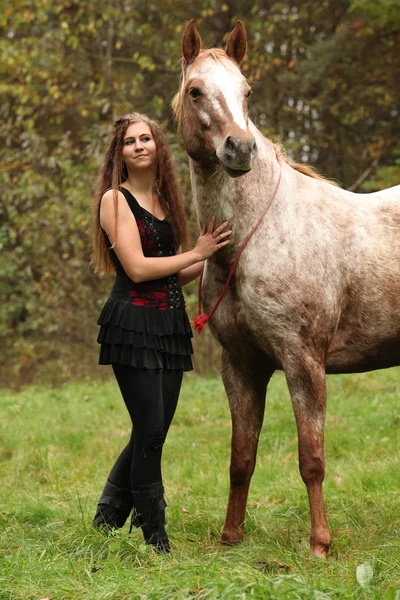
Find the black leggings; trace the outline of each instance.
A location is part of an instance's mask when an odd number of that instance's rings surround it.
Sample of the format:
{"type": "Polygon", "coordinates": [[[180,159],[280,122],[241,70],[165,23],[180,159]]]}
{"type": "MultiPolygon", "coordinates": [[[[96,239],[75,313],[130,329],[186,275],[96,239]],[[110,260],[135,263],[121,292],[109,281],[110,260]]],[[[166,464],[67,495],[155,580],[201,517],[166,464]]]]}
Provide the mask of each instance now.
{"type": "Polygon", "coordinates": [[[141,485],[162,481],[161,468],[162,449],[167,433],[175,412],[181,387],[183,372],[178,370],[163,370],[135,369],[131,367],[117,364],[112,364],[114,373],[132,422],[132,431],[130,441],[121,453],[109,474],[108,481],[120,488],[139,490],[141,485]]]}

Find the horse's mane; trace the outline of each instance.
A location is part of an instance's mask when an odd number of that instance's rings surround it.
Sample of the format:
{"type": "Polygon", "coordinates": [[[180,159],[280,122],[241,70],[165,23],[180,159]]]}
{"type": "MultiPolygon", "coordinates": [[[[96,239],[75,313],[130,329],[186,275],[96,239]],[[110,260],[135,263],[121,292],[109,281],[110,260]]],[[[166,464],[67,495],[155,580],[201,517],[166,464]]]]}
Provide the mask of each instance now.
{"type": "Polygon", "coordinates": [[[332,183],[334,182],[328,180],[327,178],[323,176],[313,167],[300,163],[292,163],[287,161],[290,166],[297,171],[307,176],[320,180],[325,181],[329,181],[327,182],[332,183]]]}
{"type": "MultiPolygon", "coordinates": [[[[286,153],[282,145],[278,143],[273,144],[276,153],[280,155],[287,164],[295,170],[302,174],[315,179],[329,183],[334,186],[338,186],[337,182],[329,179],[320,174],[314,167],[296,162],[290,162],[287,160],[286,153]]],[[[178,125],[178,131],[181,132],[182,128],[183,108],[182,95],[182,91],[184,80],[184,70],[186,66],[182,58],[182,68],[180,89],[171,101],[171,105],[178,125]]],[[[200,50],[199,56],[203,57],[208,56],[212,57],[215,60],[220,60],[221,58],[225,58],[234,62],[226,53],[224,50],[217,48],[213,48],[200,50]]]]}
{"type": "MultiPolygon", "coordinates": [[[[182,100],[182,95],[181,88],[179,90],[173,98],[171,102],[171,104],[174,114],[176,122],[177,120],[178,127],[178,131],[181,132],[182,128],[182,115],[183,111],[182,100]]],[[[181,77],[181,87],[182,87],[183,74],[181,77]]]]}
{"type": "Polygon", "coordinates": [[[301,173],[307,176],[318,180],[323,181],[337,187],[340,187],[340,184],[336,181],[328,178],[320,174],[314,167],[307,165],[299,163],[293,163],[286,161],[292,168],[301,173]]]}
{"type": "Polygon", "coordinates": [[[320,174],[316,168],[309,165],[306,165],[301,163],[291,162],[287,159],[285,150],[283,146],[279,143],[273,143],[274,148],[276,153],[291,167],[295,170],[302,174],[307,176],[330,184],[334,186],[340,186],[335,180],[332,180],[320,174]]]}

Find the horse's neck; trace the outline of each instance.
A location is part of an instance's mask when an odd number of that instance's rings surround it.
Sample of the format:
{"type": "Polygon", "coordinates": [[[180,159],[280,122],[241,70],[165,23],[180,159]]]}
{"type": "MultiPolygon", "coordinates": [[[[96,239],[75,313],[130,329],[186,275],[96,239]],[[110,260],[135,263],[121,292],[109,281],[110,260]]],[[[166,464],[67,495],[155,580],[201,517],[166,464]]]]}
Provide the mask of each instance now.
{"type": "Polygon", "coordinates": [[[207,224],[212,216],[215,216],[218,224],[226,220],[231,224],[240,223],[241,228],[253,224],[255,218],[261,210],[263,201],[267,201],[274,189],[279,171],[279,164],[272,144],[265,139],[251,122],[252,131],[256,138],[258,149],[258,156],[254,161],[252,170],[247,174],[235,179],[228,176],[220,166],[212,169],[190,159],[190,167],[193,196],[199,221],[201,225],[207,224]]]}
{"type": "Polygon", "coordinates": [[[235,183],[220,168],[211,170],[195,162],[190,159],[190,168],[193,197],[197,215],[201,226],[209,223],[211,216],[215,216],[218,224],[222,221],[231,221],[234,217],[234,202],[236,194],[235,183]]]}

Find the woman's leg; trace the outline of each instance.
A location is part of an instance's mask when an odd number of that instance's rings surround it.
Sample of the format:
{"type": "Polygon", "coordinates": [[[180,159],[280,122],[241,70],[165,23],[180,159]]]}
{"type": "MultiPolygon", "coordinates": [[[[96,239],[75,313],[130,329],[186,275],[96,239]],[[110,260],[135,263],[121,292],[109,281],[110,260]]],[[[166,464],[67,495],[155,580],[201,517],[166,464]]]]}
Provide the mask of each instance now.
{"type": "Polygon", "coordinates": [[[162,387],[162,370],[137,370],[121,365],[113,365],[114,372],[123,398],[132,421],[132,429],[133,449],[131,469],[131,481],[134,510],[132,524],[141,528],[146,542],[153,545],[156,550],[169,553],[169,541],[164,526],[165,502],[163,496],[161,469],[162,450],[165,437],[164,424],[164,413],[162,387]]]}
{"type": "MultiPolygon", "coordinates": [[[[130,442],[121,453],[111,471],[100,501],[94,524],[98,526],[104,523],[96,523],[96,519],[104,521],[104,516],[108,516],[107,526],[122,527],[129,513],[132,505],[132,496],[127,494],[129,487],[134,491],[147,492],[151,489],[153,494],[163,495],[161,470],[162,447],[176,409],[183,375],[182,371],[161,371],[137,370],[120,365],[113,365],[114,372],[132,421],[132,433],[130,442]]],[[[160,503],[165,505],[162,497],[160,503]]]]}
{"type": "Polygon", "coordinates": [[[133,449],[130,470],[130,484],[132,490],[138,489],[140,485],[161,481],[161,462],[162,448],[164,441],[164,418],[162,388],[162,370],[141,370],[117,364],[113,368],[118,384],[132,422],[132,443],[133,449]]]}
{"type": "Polygon", "coordinates": [[[176,408],[182,379],[182,373],[169,371],[134,370],[118,365],[114,365],[114,370],[119,386],[132,421],[133,454],[132,458],[131,479],[133,501],[135,508],[135,514],[132,523],[142,528],[146,542],[154,545],[156,550],[169,552],[169,541],[164,528],[165,518],[165,512],[164,489],[162,485],[161,462],[163,445],[176,408]]]}
{"type": "MultiPolygon", "coordinates": [[[[150,376],[150,385],[146,385],[146,374],[145,379],[146,392],[143,396],[141,388],[135,385],[136,374],[143,372],[132,369],[133,373],[133,380],[131,380],[131,369],[127,366],[128,372],[123,369],[122,376],[119,380],[122,393],[132,420],[135,420],[135,410],[133,407],[136,401],[139,410],[140,401],[142,397],[149,408],[148,397],[150,393],[150,404],[153,400],[152,395],[158,403],[157,398],[160,394],[158,378],[160,377],[158,370],[154,378],[154,371],[143,371],[150,376]],[[155,382],[155,387],[153,388],[153,382],[155,382]]],[[[157,406],[155,408],[160,424],[163,423],[163,440],[166,436],[175,413],[181,386],[183,372],[178,370],[165,370],[161,372],[162,399],[160,401],[163,408],[163,418],[157,406]]],[[[116,461],[108,477],[108,481],[115,486],[122,489],[132,489],[131,479],[131,475],[134,447],[134,430],[132,430],[130,441],[123,450],[116,461]]],[[[159,477],[158,470],[158,466],[156,466],[155,480],[159,477]]],[[[138,413],[138,427],[143,420],[138,413]]],[[[117,367],[118,372],[122,370],[117,367]]],[[[143,378],[139,377],[140,382],[143,378]]]]}
{"type": "MultiPolygon", "coordinates": [[[[131,472],[131,482],[132,490],[137,490],[141,486],[158,482],[162,482],[161,465],[163,446],[177,406],[182,380],[183,371],[169,370],[158,371],[144,370],[135,372],[134,381],[124,373],[122,379],[119,373],[117,378],[129,412],[132,420],[132,432],[133,448],[131,472]]],[[[118,364],[117,370],[121,371],[118,364]]]]}
{"type": "Polygon", "coordinates": [[[108,479],[115,485],[121,487],[131,489],[130,480],[130,473],[132,461],[134,441],[133,440],[132,431],[131,433],[131,437],[128,444],[124,448],[121,453],[118,457],[110,472],[108,479]]]}
{"type": "Polygon", "coordinates": [[[132,509],[133,501],[131,491],[130,478],[133,450],[133,439],[132,436],[129,442],[122,451],[108,476],[106,483],[99,501],[93,523],[94,527],[105,529],[123,527],[132,509]]]}
{"type": "Polygon", "coordinates": [[[164,417],[164,432],[166,436],[175,413],[179,397],[182,382],[183,374],[182,370],[164,370],[162,374],[162,389],[163,395],[164,417]]]}
{"type": "Polygon", "coordinates": [[[95,516],[92,524],[97,528],[103,529],[105,532],[110,529],[121,528],[125,523],[131,512],[133,506],[133,502],[131,488],[131,470],[133,451],[133,436],[132,433],[129,442],[119,455],[108,476],[102,493],[99,499],[95,516]]]}

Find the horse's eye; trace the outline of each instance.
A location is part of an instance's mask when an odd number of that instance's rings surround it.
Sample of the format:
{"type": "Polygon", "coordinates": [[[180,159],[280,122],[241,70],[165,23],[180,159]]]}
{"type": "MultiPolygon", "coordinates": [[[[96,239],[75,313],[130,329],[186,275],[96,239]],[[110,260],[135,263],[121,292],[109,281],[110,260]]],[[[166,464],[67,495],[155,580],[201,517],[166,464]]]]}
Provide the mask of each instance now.
{"type": "Polygon", "coordinates": [[[252,95],[253,91],[251,88],[246,94],[247,99],[248,98],[252,95]]]}
{"type": "Polygon", "coordinates": [[[199,88],[191,88],[189,92],[192,98],[196,99],[197,98],[201,96],[201,92],[199,88]]]}

